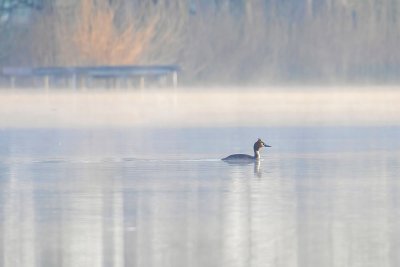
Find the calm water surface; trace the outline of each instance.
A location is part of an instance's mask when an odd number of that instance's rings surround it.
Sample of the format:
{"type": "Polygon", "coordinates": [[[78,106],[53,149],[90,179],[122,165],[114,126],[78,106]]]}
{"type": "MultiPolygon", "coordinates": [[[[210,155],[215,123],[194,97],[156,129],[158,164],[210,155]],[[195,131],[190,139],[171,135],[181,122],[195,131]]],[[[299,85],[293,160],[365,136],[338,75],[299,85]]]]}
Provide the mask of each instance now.
{"type": "Polygon", "coordinates": [[[286,128],[117,129],[112,130],[54,129],[0,129],[0,266],[251,266],[400,266],[400,127],[324,128],[286,128]],[[251,153],[252,145],[259,136],[273,147],[263,151],[261,164],[231,165],[218,160],[231,153],[251,153]]]}

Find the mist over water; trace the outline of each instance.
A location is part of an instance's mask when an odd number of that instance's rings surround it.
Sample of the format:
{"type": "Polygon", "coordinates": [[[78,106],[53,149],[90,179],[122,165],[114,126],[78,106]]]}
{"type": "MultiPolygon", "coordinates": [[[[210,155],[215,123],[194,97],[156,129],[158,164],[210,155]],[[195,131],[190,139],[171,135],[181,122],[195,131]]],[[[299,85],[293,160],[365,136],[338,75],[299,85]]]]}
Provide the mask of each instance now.
{"type": "Polygon", "coordinates": [[[350,125],[357,126],[380,125],[396,125],[400,123],[399,112],[400,93],[395,86],[339,87],[313,86],[315,87],[252,87],[174,88],[164,88],[140,90],[131,90],[127,89],[113,90],[74,91],[60,89],[47,92],[38,89],[26,90],[5,90],[0,93],[2,99],[0,127],[27,127],[39,128],[98,127],[193,127],[288,126],[327,126],[350,125]]]}
{"type": "Polygon", "coordinates": [[[213,91],[165,91],[129,92],[125,91],[101,92],[2,92],[0,143],[0,260],[2,266],[306,266],[397,266],[400,262],[397,252],[400,244],[400,210],[398,206],[400,158],[397,93],[387,87],[378,92],[354,89],[336,90],[327,95],[314,89],[300,94],[292,90],[213,91]],[[259,137],[272,147],[261,151],[262,160],[258,163],[244,164],[227,164],[219,159],[233,153],[252,153],[252,145],[259,137]]]}

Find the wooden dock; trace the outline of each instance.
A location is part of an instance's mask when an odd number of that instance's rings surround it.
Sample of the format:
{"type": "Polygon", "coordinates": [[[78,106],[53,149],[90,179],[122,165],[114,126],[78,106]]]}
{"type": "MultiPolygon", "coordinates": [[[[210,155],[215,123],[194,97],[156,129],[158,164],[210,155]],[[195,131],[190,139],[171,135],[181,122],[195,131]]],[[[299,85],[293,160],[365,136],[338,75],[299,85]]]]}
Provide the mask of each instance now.
{"type": "Polygon", "coordinates": [[[178,74],[180,70],[179,66],[175,65],[125,65],[123,66],[95,66],[73,67],[39,67],[35,68],[25,67],[6,67],[1,70],[0,75],[3,81],[2,86],[13,88],[28,86],[33,87],[44,87],[46,90],[54,87],[60,87],[76,89],[83,89],[96,87],[111,88],[129,88],[134,87],[139,88],[143,88],[149,85],[161,87],[178,87],[178,74]]]}

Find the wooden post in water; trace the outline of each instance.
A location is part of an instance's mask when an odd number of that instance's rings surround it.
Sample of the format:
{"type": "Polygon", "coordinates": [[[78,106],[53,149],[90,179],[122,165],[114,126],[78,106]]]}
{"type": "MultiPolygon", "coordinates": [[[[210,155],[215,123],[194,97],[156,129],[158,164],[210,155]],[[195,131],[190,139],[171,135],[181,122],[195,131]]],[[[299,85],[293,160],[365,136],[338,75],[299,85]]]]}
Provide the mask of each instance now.
{"type": "Polygon", "coordinates": [[[50,83],[49,79],[50,79],[48,75],[45,75],[44,78],[44,87],[47,91],[49,89],[49,85],[50,83]]]}
{"type": "Polygon", "coordinates": [[[10,86],[13,90],[15,87],[15,80],[16,80],[15,76],[10,76],[10,86]]]}
{"type": "Polygon", "coordinates": [[[140,89],[144,89],[145,85],[145,81],[144,76],[140,76],[140,89]]]}
{"type": "Polygon", "coordinates": [[[172,80],[174,89],[175,88],[177,88],[178,84],[178,76],[176,71],[175,70],[172,74],[172,80]]]}
{"type": "Polygon", "coordinates": [[[72,89],[77,90],[77,75],[75,74],[73,74],[71,78],[72,79],[71,83],[72,89]]]}

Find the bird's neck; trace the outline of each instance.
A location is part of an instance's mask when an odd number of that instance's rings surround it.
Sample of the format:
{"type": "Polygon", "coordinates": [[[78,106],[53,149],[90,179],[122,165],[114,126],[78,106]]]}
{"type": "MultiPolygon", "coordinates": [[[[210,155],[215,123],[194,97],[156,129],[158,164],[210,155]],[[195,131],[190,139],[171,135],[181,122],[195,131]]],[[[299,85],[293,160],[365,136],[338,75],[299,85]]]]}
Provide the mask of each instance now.
{"type": "Polygon", "coordinates": [[[254,150],[254,158],[256,159],[260,159],[260,154],[258,150],[254,150]]]}

